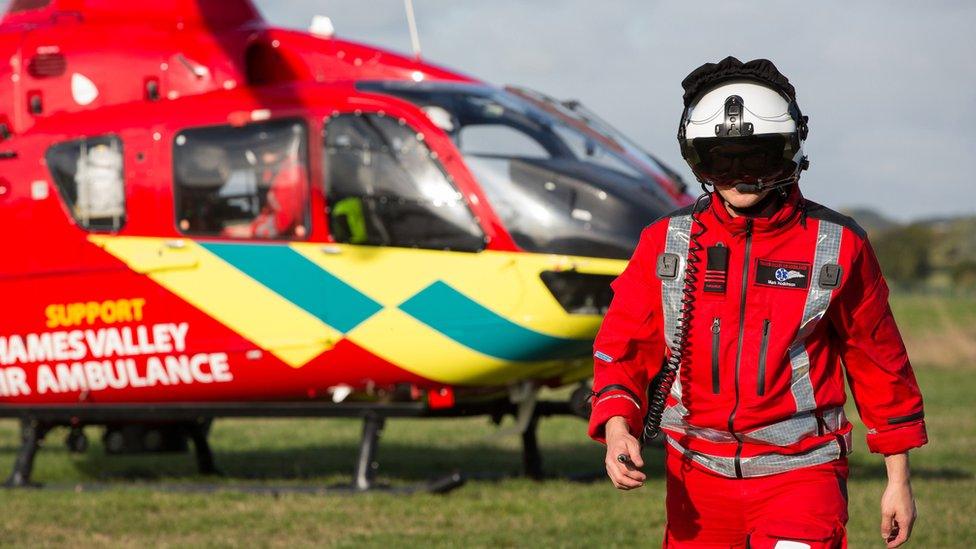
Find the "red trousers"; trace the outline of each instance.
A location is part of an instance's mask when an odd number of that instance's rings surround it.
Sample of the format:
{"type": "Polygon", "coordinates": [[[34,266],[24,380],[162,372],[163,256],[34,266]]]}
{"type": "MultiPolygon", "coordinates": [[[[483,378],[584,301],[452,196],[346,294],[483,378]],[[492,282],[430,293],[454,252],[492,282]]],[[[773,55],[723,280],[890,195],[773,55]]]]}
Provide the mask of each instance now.
{"type": "Polygon", "coordinates": [[[666,444],[667,524],[663,548],[825,549],[846,548],[847,496],[846,484],[848,471],[846,458],[823,464],[763,477],[737,479],[718,476],[693,464],[666,444]]]}

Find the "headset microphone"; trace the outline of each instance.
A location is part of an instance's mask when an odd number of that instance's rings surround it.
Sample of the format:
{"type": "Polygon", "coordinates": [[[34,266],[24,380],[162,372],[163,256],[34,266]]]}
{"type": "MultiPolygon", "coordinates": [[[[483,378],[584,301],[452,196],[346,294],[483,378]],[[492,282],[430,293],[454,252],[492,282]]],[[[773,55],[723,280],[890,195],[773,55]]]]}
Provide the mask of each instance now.
{"type": "Polygon", "coordinates": [[[756,183],[738,183],[733,186],[739,193],[758,193],[763,191],[780,187],[787,184],[798,184],[800,171],[808,168],[809,164],[806,156],[802,157],[796,170],[793,174],[783,178],[771,181],[765,181],[761,179],[756,183]]]}
{"type": "Polygon", "coordinates": [[[762,191],[765,187],[761,185],[757,184],[738,183],[735,186],[736,191],[743,193],[758,193],[762,191]]]}

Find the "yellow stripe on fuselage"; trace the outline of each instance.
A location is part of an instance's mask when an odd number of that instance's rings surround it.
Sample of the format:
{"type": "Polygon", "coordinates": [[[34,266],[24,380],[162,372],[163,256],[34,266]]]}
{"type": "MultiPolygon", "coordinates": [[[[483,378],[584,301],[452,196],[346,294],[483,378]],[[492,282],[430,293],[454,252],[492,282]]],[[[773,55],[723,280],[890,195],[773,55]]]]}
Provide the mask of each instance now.
{"type": "Polygon", "coordinates": [[[519,252],[484,251],[473,253],[405,248],[306,243],[268,244],[286,246],[382,305],[382,309],[352,328],[345,335],[191,240],[93,235],[89,239],[128,265],[294,368],[302,366],[344,337],[401,368],[440,383],[463,385],[496,385],[533,377],[579,379],[591,366],[589,360],[510,361],[474,350],[404,312],[398,306],[439,280],[497,315],[530,330],[553,337],[584,339],[595,335],[602,316],[567,314],[540,279],[541,271],[575,269],[583,273],[618,274],[627,261],[519,252]]]}
{"type": "Polygon", "coordinates": [[[336,244],[297,243],[292,248],[320,267],[382,304],[385,308],[345,335],[354,342],[406,370],[439,382],[462,385],[496,385],[536,376],[582,378],[592,369],[590,358],[574,365],[569,361],[513,362],[486,355],[463,345],[422,323],[396,307],[436,281],[442,281],[495,313],[529,329],[555,337],[586,338],[594,335],[602,319],[600,315],[572,315],[566,312],[548,290],[539,275],[542,271],[575,269],[581,272],[612,274],[621,272],[626,261],[516,252],[483,251],[475,253],[336,244]]]}
{"type": "Polygon", "coordinates": [[[627,261],[619,260],[520,252],[484,251],[474,253],[389,247],[299,243],[290,246],[311,261],[387,307],[395,307],[439,279],[498,314],[516,323],[541,333],[558,337],[592,337],[603,318],[598,315],[579,315],[567,313],[549,291],[539,276],[542,271],[575,269],[580,272],[602,274],[616,274],[622,271],[627,261]]]}
{"type": "Polygon", "coordinates": [[[136,272],[143,274],[221,323],[293,367],[301,367],[314,357],[331,348],[342,336],[339,332],[243,273],[189,239],[170,240],[146,237],[115,237],[92,235],[89,240],[124,262],[136,272]]]}
{"type": "Polygon", "coordinates": [[[402,368],[425,378],[448,384],[489,385],[502,384],[516,377],[519,370],[525,371],[530,364],[509,362],[480,353],[463,345],[422,323],[397,308],[386,307],[346,334],[349,339],[358,345],[402,368]]]}

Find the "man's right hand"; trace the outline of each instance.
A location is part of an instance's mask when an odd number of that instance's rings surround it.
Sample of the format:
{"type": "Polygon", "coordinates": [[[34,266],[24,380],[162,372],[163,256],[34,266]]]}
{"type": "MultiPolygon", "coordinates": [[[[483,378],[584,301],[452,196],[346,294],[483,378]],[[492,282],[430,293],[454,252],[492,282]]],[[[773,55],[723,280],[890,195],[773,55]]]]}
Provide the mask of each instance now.
{"type": "Polygon", "coordinates": [[[607,451],[605,462],[608,475],[616,488],[623,490],[629,490],[643,486],[646,475],[638,469],[644,465],[640,452],[640,446],[638,440],[630,434],[626,420],[621,416],[613,416],[605,423],[605,435],[607,451]],[[618,459],[618,455],[625,455],[629,457],[628,461],[622,463],[618,459]]]}

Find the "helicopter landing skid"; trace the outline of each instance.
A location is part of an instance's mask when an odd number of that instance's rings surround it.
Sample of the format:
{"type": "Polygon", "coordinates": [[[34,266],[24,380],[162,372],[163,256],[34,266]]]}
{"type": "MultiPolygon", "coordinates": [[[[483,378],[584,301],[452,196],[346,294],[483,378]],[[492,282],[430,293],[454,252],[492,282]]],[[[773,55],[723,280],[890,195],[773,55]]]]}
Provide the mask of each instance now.
{"type": "MultiPolygon", "coordinates": [[[[324,487],[294,485],[276,486],[225,485],[201,484],[162,485],[154,487],[163,491],[186,492],[214,492],[223,490],[273,494],[286,493],[360,493],[381,491],[386,493],[405,494],[420,492],[435,493],[447,493],[463,485],[466,480],[462,474],[456,471],[423,482],[406,485],[392,486],[377,483],[375,479],[378,463],[375,459],[376,450],[385,422],[385,417],[369,412],[363,419],[363,431],[352,484],[324,487]]],[[[47,486],[31,481],[34,461],[46,435],[56,425],[24,418],[21,422],[21,445],[17,453],[11,474],[3,484],[2,488],[42,488],[47,486]]],[[[198,422],[186,428],[187,436],[193,443],[198,472],[203,475],[219,475],[208,439],[207,422],[198,422]]],[[[49,485],[55,489],[60,487],[75,491],[98,491],[112,488],[110,483],[81,483],[63,486],[49,485]]]]}
{"type": "Polygon", "coordinates": [[[30,479],[36,454],[45,436],[52,427],[34,420],[22,420],[21,425],[21,445],[17,453],[11,474],[2,486],[9,488],[21,488],[40,487],[38,483],[33,483],[30,479]]]}
{"type": "MultiPolygon", "coordinates": [[[[157,486],[160,491],[208,491],[229,490],[252,492],[336,492],[359,493],[378,491],[393,493],[427,492],[445,493],[463,485],[467,479],[479,475],[464,475],[456,471],[420,483],[390,486],[376,482],[377,463],[376,450],[387,418],[404,417],[446,418],[489,415],[497,424],[505,414],[526,419],[521,430],[522,448],[522,474],[533,479],[546,479],[536,433],[539,418],[560,415],[580,415],[570,403],[557,401],[535,401],[529,413],[519,413],[519,406],[506,399],[457,406],[452,409],[431,409],[417,403],[377,405],[366,403],[333,404],[329,403],[186,403],[158,406],[137,405],[33,406],[0,406],[0,417],[17,417],[21,423],[21,443],[10,475],[2,486],[8,488],[39,487],[31,479],[34,461],[46,435],[54,428],[67,427],[73,431],[68,439],[69,451],[82,452],[89,446],[80,428],[92,425],[115,425],[121,422],[165,422],[192,443],[197,467],[200,475],[220,475],[208,439],[210,423],[218,417],[357,417],[364,421],[352,482],[348,485],[323,487],[289,485],[280,487],[221,484],[180,486],[157,486]]],[[[113,485],[74,484],[72,490],[109,489],[113,485]]]]}
{"type": "Polygon", "coordinates": [[[379,465],[375,458],[376,451],[382,431],[385,425],[385,417],[374,413],[367,413],[363,418],[363,428],[355,470],[352,484],[348,486],[335,486],[332,490],[356,492],[379,491],[395,493],[410,493],[417,492],[446,493],[464,485],[466,478],[457,471],[432,479],[427,482],[403,486],[392,486],[376,484],[375,477],[379,465]]]}

